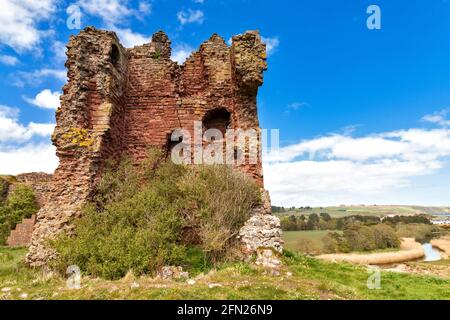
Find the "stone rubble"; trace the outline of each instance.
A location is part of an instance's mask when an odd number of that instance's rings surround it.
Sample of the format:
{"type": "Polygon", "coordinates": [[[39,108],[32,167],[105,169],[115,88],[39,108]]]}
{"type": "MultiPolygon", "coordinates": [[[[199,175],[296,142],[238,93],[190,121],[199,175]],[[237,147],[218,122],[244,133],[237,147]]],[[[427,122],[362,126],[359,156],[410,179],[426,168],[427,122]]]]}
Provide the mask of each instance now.
{"type": "Polygon", "coordinates": [[[257,214],[252,216],[241,229],[238,237],[241,241],[243,246],[243,251],[249,253],[255,253],[260,248],[272,248],[281,253],[283,250],[283,241],[281,237],[282,232],[279,218],[269,214],[257,214]]]}
{"type": "Polygon", "coordinates": [[[184,271],[182,267],[180,266],[177,267],[173,266],[165,266],[161,268],[161,269],[157,274],[157,278],[160,278],[164,280],[169,280],[188,279],[189,277],[189,273],[184,271]]]}
{"type": "Polygon", "coordinates": [[[276,252],[274,252],[273,248],[261,248],[257,249],[257,257],[255,263],[258,266],[260,266],[264,268],[269,275],[275,276],[279,276],[281,273],[280,274],[280,269],[282,265],[282,263],[278,255],[280,253],[276,252]]]}

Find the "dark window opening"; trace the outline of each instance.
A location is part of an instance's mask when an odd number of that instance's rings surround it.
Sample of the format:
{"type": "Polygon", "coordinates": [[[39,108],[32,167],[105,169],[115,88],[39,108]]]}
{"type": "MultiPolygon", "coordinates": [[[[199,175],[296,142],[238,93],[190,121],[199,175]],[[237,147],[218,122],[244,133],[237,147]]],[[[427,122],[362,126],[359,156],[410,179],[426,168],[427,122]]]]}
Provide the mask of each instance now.
{"type": "Polygon", "coordinates": [[[217,129],[222,132],[223,137],[225,138],[226,130],[230,128],[231,122],[231,115],[229,111],[224,108],[217,108],[219,109],[214,109],[207,112],[203,119],[203,124],[205,131],[209,129],[217,129]]]}
{"type": "Polygon", "coordinates": [[[116,67],[117,67],[119,62],[120,56],[119,47],[118,49],[117,45],[113,44],[111,48],[110,59],[111,63],[116,67]]]}

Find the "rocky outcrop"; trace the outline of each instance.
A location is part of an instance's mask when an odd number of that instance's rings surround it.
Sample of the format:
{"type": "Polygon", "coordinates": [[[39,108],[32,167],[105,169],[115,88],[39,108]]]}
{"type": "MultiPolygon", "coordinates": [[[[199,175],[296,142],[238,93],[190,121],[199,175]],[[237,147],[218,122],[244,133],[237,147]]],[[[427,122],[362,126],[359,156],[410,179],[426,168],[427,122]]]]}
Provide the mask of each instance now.
{"type": "Polygon", "coordinates": [[[252,216],[241,229],[237,238],[241,241],[243,250],[247,254],[252,254],[257,253],[258,249],[263,248],[272,248],[281,253],[283,249],[283,240],[281,239],[282,231],[279,217],[271,215],[271,206],[269,194],[266,190],[262,189],[261,192],[262,196],[261,201],[261,205],[253,209],[252,216]]]}
{"type": "Polygon", "coordinates": [[[256,214],[249,219],[239,233],[239,238],[242,242],[244,252],[251,253],[255,253],[258,248],[273,248],[279,252],[282,252],[283,248],[283,241],[281,238],[281,232],[282,234],[279,218],[269,214],[256,214]]]}

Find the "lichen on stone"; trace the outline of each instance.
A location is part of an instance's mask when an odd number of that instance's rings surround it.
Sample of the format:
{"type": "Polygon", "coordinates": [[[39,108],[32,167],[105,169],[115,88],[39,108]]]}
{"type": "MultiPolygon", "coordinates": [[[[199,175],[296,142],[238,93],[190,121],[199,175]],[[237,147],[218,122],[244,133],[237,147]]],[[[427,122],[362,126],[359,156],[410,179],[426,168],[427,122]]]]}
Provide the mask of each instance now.
{"type": "Polygon", "coordinates": [[[62,136],[63,141],[67,144],[74,145],[81,148],[89,148],[93,146],[94,144],[94,140],[92,136],[86,129],[73,127],[75,128],[70,128],[68,132],[64,133],[62,136]]]}

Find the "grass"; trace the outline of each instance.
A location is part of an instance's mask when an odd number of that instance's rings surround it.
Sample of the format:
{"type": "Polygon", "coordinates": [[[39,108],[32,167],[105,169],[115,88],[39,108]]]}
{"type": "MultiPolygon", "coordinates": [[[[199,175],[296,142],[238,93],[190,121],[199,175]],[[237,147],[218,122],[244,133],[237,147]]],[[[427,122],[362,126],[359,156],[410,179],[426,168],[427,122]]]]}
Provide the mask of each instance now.
{"type": "Polygon", "coordinates": [[[200,275],[195,278],[196,283],[192,285],[185,282],[153,279],[148,277],[135,277],[128,275],[121,280],[111,281],[95,278],[82,277],[80,290],[67,289],[65,279],[56,275],[26,268],[22,263],[26,249],[16,249],[0,248],[0,299],[450,299],[450,280],[432,276],[424,276],[382,272],[381,290],[369,290],[366,285],[369,274],[365,268],[345,264],[329,263],[317,260],[313,258],[287,253],[283,257],[284,266],[279,277],[266,275],[263,270],[246,263],[225,264],[205,275],[200,275]]]}
{"type": "Polygon", "coordinates": [[[331,231],[323,230],[316,230],[312,231],[283,231],[282,237],[285,242],[284,247],[289,250],[297,252],[302,250],[301,241],[303,240],[307,240],[311,241],[311,244],[319,250],[323,250],[323,238],[331,231]]]}

